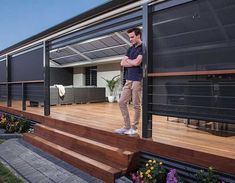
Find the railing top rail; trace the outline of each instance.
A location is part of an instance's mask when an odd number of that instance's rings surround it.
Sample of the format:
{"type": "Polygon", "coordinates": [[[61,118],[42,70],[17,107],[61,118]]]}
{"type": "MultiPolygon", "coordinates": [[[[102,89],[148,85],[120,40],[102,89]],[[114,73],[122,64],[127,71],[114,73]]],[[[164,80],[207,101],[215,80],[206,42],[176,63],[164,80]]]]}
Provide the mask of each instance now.
{"type": "Polygon", "coordinates": [[[155,73],[148,73],[148,76],[151,77],[159,77],[176,76],[185,76],[202,75],[211,75],[228,74],[235,74],[235,69],[230,69],[232,70],[219,70],[203,71],[194,71],[178,72],[165,72],[159,73],[161,72],[155,73]]]}
{"type": "Polygon", "coordinates": [[[11,84],[23,84],[24,83],[25,84],[32,83],[30,84],[35,83],[44,83],[44,80],[34,80],[30,81],[22,81],[8,82],[0,82],[0,85],[11,84]]]}

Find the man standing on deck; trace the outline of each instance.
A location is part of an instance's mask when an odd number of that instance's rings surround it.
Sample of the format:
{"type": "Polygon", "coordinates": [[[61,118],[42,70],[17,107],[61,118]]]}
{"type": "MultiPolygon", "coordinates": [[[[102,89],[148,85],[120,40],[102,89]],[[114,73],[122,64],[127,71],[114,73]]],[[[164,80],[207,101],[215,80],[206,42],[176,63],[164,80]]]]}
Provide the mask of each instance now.
{"type": "Polygon", "coordinates": [[[142,50],[141,31],[139,28],[134,28],[127,31],[130,41],[132,45],[128,50],[126,54],[123,58],[121,62],[121,66],[125,68],[126,72],[124,77],[126,80],[126,82],[122,90],[122,92],[119,103],[120,109],[123,117],[124,123],[123,127],[119,129],[115,130],[116,133],[129,135],[133,135],[137,133],[137,126],[139,122],[140,118],[141,108],[141,92],[142,68],[141,68],[143,56],[142,50]],[[130,122],[130,118],[128,109],[127,104],[132,96],[132,100],[135,114],[134,115],[134,119],[132,123],[130,122]]]}

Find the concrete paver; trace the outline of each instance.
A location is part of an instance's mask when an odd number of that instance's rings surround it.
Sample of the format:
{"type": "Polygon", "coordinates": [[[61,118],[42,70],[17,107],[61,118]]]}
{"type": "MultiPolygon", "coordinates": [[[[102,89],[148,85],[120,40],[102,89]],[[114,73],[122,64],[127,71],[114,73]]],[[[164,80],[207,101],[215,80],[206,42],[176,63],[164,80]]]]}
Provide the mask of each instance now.
{"type": "Polygon", "coordinates": [[[100,180],[72,166],[67,163],[62,161],[57,158],[46,153],[26,142],[21,139],[11,139],[6,141],[2,144],[0,144],[0,160],[4,162],[27,182],[34,183],[92,183],[104,183],[100,180]]]}

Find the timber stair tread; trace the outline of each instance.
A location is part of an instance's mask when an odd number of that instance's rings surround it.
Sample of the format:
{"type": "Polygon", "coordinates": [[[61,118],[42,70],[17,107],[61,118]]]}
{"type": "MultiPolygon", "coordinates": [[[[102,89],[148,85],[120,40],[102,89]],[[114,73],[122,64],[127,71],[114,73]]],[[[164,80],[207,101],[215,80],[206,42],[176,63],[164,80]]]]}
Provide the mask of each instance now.
{"type": "Polygon", "coordinates": [[[36,135],[31,133],[26,133],[28,134],[24,134],[23,138],[28,142],[48,152],[69,163],[83,170],[96,177],[108,182],[113,182],[115,177],[119,176],[123,173],[122,170],[113,167],[98,161],[86,156],[73,151],[54,143],[44,139],[36,135]]]}
{"type": "Polygon", "coordinates": [[[68,132],[63,131],[56,129],[40,124],[36,124],[35,127],[38,128],[36,127],[41,127],[54,132],[59,134],[68,136],[72,138],[86,142],[92,144],[105,148],[122,153],[128,155],[130,155],[134,153],[128,150],[124,150],[117,147],[111,146],[107,144],[102,143],[94,140],[83,137],[68,133],[68,132]]]}
{"type": "Polygon", "coordinates": [[[124,171],[126,170],[129,163],[130,163],[131,159],[134,154],[134,152],[133,152],[109,145],[89,139],[82,137],[63,131],[54,128],[39,124],[38,124],[34,126],[35,130],[34,134],[41,137],[42,138],[54,143],[62,146],[66,148],[87,156],[107,164],[116,168],[120,168],[124,171]]]}
{"type": "Polygon", "coordinates": [[[100,129],[98,129],[86,126],[73,122],[69,121],[65,121],[54,119],[48,117],[40,123],[40,124],[56,129],[66,132],[70,134],[74,134],[74,135],[86,138],[112,146],[119,147],[119,148],[135,152],[138,151],[138,140],[140,139],[139,135],[130,137],[126,135],[122,135],[118,134],[108,131],[100,129]],[[128,141],[130,143],[125,143],[128,141]]]}

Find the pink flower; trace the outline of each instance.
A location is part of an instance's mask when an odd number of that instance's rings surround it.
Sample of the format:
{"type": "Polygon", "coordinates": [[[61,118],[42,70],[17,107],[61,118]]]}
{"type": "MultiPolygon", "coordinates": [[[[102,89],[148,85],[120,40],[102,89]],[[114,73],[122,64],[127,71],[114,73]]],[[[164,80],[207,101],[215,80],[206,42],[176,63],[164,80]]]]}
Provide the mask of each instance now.
{"type": "Polygon", "coordinates": [[[131,174],[131,176],[132,180],[136,180],[136,175],[135,174],[131,174]]]}

